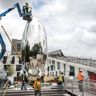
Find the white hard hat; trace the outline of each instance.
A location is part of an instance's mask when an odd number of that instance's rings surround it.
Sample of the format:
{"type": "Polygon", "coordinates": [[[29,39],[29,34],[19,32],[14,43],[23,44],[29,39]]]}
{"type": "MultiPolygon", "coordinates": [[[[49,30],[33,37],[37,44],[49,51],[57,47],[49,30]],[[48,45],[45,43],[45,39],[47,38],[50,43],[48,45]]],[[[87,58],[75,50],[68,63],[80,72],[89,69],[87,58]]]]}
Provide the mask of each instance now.
{"type": "Polygon", "coordinates": [[[40,80],[41,79],[39,75],[37,78],[37,80],[40,80]]]}
{"type": "Polygon", "coordinates": [[[82,72],[81,68],[79,71],[82,72]]]}

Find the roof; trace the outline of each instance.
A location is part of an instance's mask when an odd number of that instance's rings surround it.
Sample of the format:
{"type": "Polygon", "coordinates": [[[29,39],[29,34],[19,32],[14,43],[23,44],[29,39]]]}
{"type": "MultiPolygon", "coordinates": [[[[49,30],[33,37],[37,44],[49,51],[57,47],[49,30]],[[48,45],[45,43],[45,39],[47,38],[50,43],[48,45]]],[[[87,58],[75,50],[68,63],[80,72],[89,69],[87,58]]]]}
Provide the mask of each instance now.
{"type": "Polygon", "coordinates": [[[56,50],[54,51],[48,52],[48,56],[58,56],[62,57],[63,56],[64,58],[64,55],[62,51],[60,50],[56,50]]]}

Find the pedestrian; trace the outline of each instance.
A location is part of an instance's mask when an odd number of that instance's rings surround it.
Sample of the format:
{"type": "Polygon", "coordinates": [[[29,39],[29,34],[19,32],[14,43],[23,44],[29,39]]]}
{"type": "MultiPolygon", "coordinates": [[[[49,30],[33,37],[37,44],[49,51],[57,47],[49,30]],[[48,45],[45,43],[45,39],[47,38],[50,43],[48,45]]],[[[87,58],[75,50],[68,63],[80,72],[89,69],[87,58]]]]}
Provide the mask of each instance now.
{"type": "Polygon", "coordinates": [[[57,82],[58,90],[61,91],[63,90],[64,86],[64,79],[63,72],[60,71],[60,73],[58,77],[57,78],[57,82]]]}
{"type": "Polygon", "coordinates": [[[36,81],[35,81],[33,85],[35,94],[35,96],[41,96],[41,86],[40,77],[38,77],[36,81]]]}
{"type": "Polygon", "coordinates": [[[82,92],[83,90],[83,86],[84,76],[82,70],[80,69],[77,75],[78,84],[79,90],[80,91],[82,92]]]}

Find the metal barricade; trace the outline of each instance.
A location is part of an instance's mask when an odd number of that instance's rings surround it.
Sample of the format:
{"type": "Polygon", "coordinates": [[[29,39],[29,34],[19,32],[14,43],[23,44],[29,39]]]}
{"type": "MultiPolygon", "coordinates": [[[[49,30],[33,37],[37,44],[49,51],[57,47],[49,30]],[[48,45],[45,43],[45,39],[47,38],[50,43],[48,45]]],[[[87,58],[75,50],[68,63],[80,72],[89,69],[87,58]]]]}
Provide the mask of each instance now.
{"type": "Polygon", "coordinates": [[[67,79],[66,81],[65,79],[65,84],[66,90],[67,90],[74,94],[77,94],[77,96],[96,96],[96,81],[94,81],[86,80],[82,82],[78,82],[77,80],[71,79],[67,79]]]}

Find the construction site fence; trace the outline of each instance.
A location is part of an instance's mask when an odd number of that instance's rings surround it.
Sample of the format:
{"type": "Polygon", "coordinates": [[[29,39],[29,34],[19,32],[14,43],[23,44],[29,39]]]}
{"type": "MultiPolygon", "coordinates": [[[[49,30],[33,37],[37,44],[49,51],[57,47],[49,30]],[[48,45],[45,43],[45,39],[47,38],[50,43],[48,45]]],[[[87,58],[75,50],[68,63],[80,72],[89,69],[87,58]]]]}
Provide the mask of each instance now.
{"type": "Polygon", "coordinates": [[[80,96],[96,96],[96,80],[90,80],[92,81],[88,80],[81,81],[83,82],[81,83],[80,83],[76,80],[71,79],[69,80],[65,80],[64,86],[64,90],[65,89],[73,93],[79,94],[77,95],[80,96]],[[79,89],[80,87],[81,89],[82,90],[79,89]]]}

